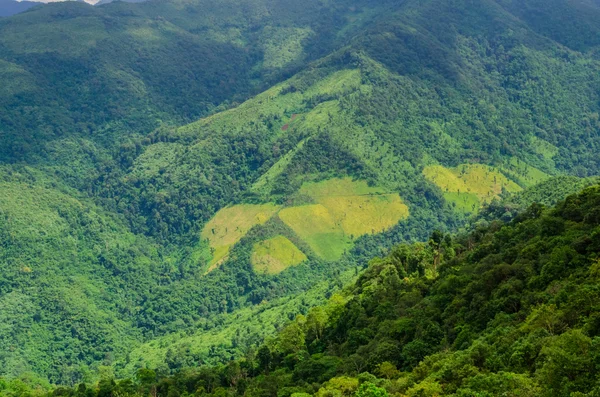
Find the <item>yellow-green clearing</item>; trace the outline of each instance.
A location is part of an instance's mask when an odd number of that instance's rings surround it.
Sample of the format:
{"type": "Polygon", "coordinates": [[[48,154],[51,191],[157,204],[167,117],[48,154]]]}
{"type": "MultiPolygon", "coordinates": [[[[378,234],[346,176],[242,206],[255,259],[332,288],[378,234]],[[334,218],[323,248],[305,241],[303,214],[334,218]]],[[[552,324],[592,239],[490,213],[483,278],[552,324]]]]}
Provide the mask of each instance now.
{"type": "Polygon", "coordinates": [[[481,204],[491,201],[494,198],[499,196],[503,189],[509,192],[515,192],[523,189],[495,168],[490,166],[478,164],[464,164],[453,168],[446,168],[439,165],[429,166],[424,168],[423,173],[426,178],[438,186],[443,192],[446,200],[455,204],[457,209],[466,212],[473,212],[478,209],[481,204]]]}
{"type": "Polygon", "coordinates": [[[252,227],[265,223],[275,214],[280,207],[271,203],[257,205],[251,204],[243,204],[225,208],[221,210],[206,224],[201,233],[201,239],[208,239],[212,254],[212,259],[209,265],[209,271],[217,267],[227,256],[231,247],[247,234],[252,227]]]}
{"type": "Polygon", "coordinates": [[[308,244],[315,253],[325,259],[330,260],[339,259],[346,250],[352,247],[352,240],[364,234],[382,232],[392,227],[409,214],[408,208],[402,201],[398,194],[392,193],[387,193],[379,187],[371,187],[364,181],[354,181],[349,178],[337,178],[319,182],[304,184],[298,193],[312,197],[316,204],[287,208],[279,212],[280,219],[308,244]]]}
{"type": "MultiPolygon", "coordinates": [[[[378,233],[387,230],[409,215],[408,207],[404,204],[398,194],[386,192],[383,188],[369,186],[366,181],[354,181],[350,178],[336,178],[319,182],[304,183],[298,194],[311,197],[315,203],[281,209],[275,204],[252,205],[248,204],[232,206],[221,210],[207,223],[202,232],[201,237],[209,241],[212,257],[208,271],[213,270],[226,259],[231,247],[241,239],[253,226],[263,224],[277,212],[280,219],[321,258],[332,261],[340,258],[344,252],[353,246],[353,240],[365,234],[378,233]]],[[[271,257],[260,262],[256,254],[256,246],[253,255],[253,264],[257,270],[275,273],[295,264],[281,255],[287,245],[290,249],[289,255],[299,249],[290,242],[286,244],[280,239],[270,242],[271,249],[276,251],[276,255],[263,253],[267,248],[262,247],[262,255],[271,257]]],[[[302,258],[299,254],[293,258],[302,258]]]]}
{"type": "Polygon", "coordinates": [[[280,219],[296,233],[300,238],[306,242],[317,255],[327,260],[335,260],[341,257],[345,250],[351,247],[351,240],[336,223],[334,219],[326,207],[320,204],[285,208],[279,214],[280,219]]]}
{"type": "Polygon", "coordinates": [[[532,166],[513,157],[502,167],[502,171],[509,175],[523,186],[528,187],[536,185],[550,178],[550,176],[542,171],[532,166]]]}
{"type": "Polygon", "coordinates": [[[283,236],[279,235],[270,239],[262,241],[254,245],[251,260],[254,270],[258,273],[277,274],[290,267],[295,266],[307,260],[306,255],[295,246],[290,240],[283,236]]]}

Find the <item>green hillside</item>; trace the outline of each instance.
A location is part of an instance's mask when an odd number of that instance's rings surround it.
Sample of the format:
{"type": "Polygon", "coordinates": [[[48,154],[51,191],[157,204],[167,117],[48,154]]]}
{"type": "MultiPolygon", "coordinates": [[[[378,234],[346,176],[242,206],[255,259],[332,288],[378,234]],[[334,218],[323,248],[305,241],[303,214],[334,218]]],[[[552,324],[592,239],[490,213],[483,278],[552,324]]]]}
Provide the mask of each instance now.
{"type": "MultiPolygon", "coordinates": [[[[600,63],[598,59],[600,7],[597,1],[480,0],[327,1],[251,0],[154,0],[138,4],[115,2],[95,7],[79,2],[48,4],[0,21],[0,307],[0,376],[11,381],[27,375],[30,382],[72,385],[111,373],[123,378],[149,364],[163,376],[190,365],[224,362],[250,353],[282,323],[278,316],[290,318],[320,301],[314,288],[322,284],[329,293],[375,256],[387,256],[394,245],[427,241],[435,230],[445,233],[494,225],[494,219],[512,220],[534,201],[549,205],[595,182],[600,170],[600,63]],[[254,317],[265,304],[272,310],[263,324],[254,317]]],[[[441,257],[435,257],[435,266],[425,266],[424,289],[438,276],[441,257]]],[[[420,346],[411,360],[393,363],[401,371],[413,371],[420,346]]],[[[430,245],[424,244],[420,260],[430,261],[430,245]]],[[[376,337],[358,332],[353,343],[376,337]]],[[[466,319],[470,332],[485,332],[466,319]]],[[[323,358],[319,368],[338,359],[323,358]]]]}
{"type": "MultiPolygon", "coordinates": [[[[347,0],[323,7],[318,1],[304,2],[302,6],[287,0],[269,2],[261,0],[233,1],[203,1],[155,1],[136,4],[117,2],[97,7],[80,2],[50,4],[0,21],[0,74],[13,88],[0,91],[1,126],[2,136],[0,151],[2,161],[41,160],[72,166],[61,149],[63,142],[85,141],[95,149],[92,153],[80,152],[77,160],[85,161],[87,156],[126,145],[129,151],[132,137],[139,139],[158,127],[189,122],[243,99],[296,70],[310,60],[327,53],[338,41],[337,32],[352,32],[358,24],[345,16],[350,13],[347,0]]],[[[367,2],[352,2],[356,13],[370,8],[367,2]]],[[[84,172],[76,178],[91,177],[84,172]]]]}
{"type": "Polygon", "coordinates": [[[143,395],[153,390],[157,395],[250,396],[499,396],[594,396],[600,388],[595,366],[600,355],[598,347],[598,281],[600,265],[600,186],[596,185],[566,199],[550,210],[535,203],[508,224],[497,222],[468,234],[453,236],[435,232],[427,243],[397,245],[387,257],[373,259],[357,280],[323,306],[311,308],[306,315],[299,315],[256,351],[250,351],[243,359],[218,366],[205,366],[180,372],[171,377],[162,377],[153,370],[140,369],[135,380],[122,380],[117,383],[107,378],[90,387],[81,384],[77,390],[60,389],[61,395],[77,395],[83,391],[91,396],[120,394],[143,395]]]}

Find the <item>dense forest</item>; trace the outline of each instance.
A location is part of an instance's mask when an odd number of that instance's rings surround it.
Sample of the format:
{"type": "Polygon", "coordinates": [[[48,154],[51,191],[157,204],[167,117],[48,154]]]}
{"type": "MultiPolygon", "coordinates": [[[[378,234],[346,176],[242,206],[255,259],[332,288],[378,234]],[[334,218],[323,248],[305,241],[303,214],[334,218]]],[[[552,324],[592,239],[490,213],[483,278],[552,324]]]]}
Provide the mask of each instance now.
{"type": "MultiPolygon", "coordinates": [[[[259,348],[248,350],[243,358],[221,365],[184,369],[167,378],[151,369],[140,368],[133,379],[116,380],[106,376],[96,384],[54,389],[51,396],[115,396],[132,395],[181,396],[370,396],[595,396],[600,390],[596,370],[600,357],[599,297],[600,257],[600,186],[595,185],[569,197],[550,209],[536,202],[507,223],[496,220],[480,226],[471,233],[452,235],[436,231],[426,243],[397,245],[386,257],[373,259],[355,282],[330,298],[327,304],[310,308],[305,315],[299,315],[259,348]]],[[[24,380],[1,383],[3,395],[45,395],[45,389],[34,389],[24,380]]]]}
{"type": "MultiPolygon", "coordinates": [[[[465,379],[491,373],[488,384],[522,383],[535,392],[549,386],[537,376],[542,353],[528,344],[513,368],[503,355],[493,365],[476,361],[460,378],[442,378],[433,362],[453,362],[483,343],[495,320],[508,338],[522,338],[509,328],[541,304],[563,307],[544,293],[554,278],[533,279],[535,269],[506,270],[511,283],[493,296],[459,295],[501,256],[510,268],[516,259],[507,254],[469,256],[500,234],[498,219],[517,234],[527,225],[529,232],[512,239],[520,244],[539,234],[542,241],[575,231],[577,221],[585,234],[588,223],[545,209],[526,222],[523,217],[534,202],[548,207],[596,183],[600,168],[600,4],[594,0],[451,0],[306,0],[153,0],[141,3],[113,2],[96,6],[74,1],[40,5],[0,21],[0,375],[0,394],[44,393],[54,385],[89,385],[78,390],[56,389],[55,393],[103,394],[168,393],[249,393],[280,386],[293,393],[317,393],[334,376],[347,376],[351,395],[358,384],[401,394],[425,381],[447,393],[480,393],[465,379]],[[371,308],[365,292],[387,265],[394,265],[402,289],[384,296],[391,307],[371,308]],[[303,335],[300,348],[292,352],[278,348],[281,338],[262,343],[301,314],[289,331],[303,335]],[[493,302],[486,312],[506,312],[503,299],[516,305],[506,318],[486,318],[475,302],[470,310],[459,306],[471,298],[493,302]],[[327,323],[316,336],[307,324],[317,316],[327,323]],[[513,303],[515,291],[531,291],[530,302],[513,303]],[[199,373],[185,369],[202,366],[210,378],[199,387],[199,373]],[[236,365],[243,369],[243,381],[226,378],[236,365]],[[346,332],[338,328],[333,311],[345,316],[346,332]],[[558,218],[555,236],[540,232],[558,218]],[[332,301],[316,315],[310,308],[332,301]],[[452,299],[454,317],[442,307],[452,299]],[[394,344],[378,332],[389,328],[394,344]],[[391,372],[384,376],[377,367],[384,363],[391,372]],[[454,274],[456,285],[440,286],[454,274]],[[366,370],[378,379],[358,376],[366,370]]],[[[560,330],[580,329],[585,338],[595,338],[593,332],[569,317],[560,330]]],[[[518,256],[522,250],[497,241],[493,248],[518,256]]],[[[568,392],[592,391],[589,379],[568,392]]],[[[529,248],[544,253],[548,246],[529,248]]]]}

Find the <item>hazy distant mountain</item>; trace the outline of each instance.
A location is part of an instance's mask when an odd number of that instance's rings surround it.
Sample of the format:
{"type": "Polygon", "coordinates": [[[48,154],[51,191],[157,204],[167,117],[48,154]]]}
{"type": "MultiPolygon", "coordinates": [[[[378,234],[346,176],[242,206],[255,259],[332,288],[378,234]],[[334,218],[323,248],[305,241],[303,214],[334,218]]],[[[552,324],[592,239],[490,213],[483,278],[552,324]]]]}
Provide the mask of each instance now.
{"type": "MultiPolygon", "coordinates": [[[[28,1],[4,0],[0,0],[0,17],[5,17],[14,15],[24,11],[32,7],[41,3],[52,3],[68,1],[73,1],[84,2],[89,4],[96,5],[107,4],[117,0],[40,0],[28,1]]],[[[147,0],[118,0],[130,3],[139,3],[147,0]]]]}
{"type": "Polygon", "coordinates": [[[4,17],[14,15],[24,11],[38,4],[37,2],[25,1],[20,2],[13,0],[0,0],[0,17],[4,17]]]}
{"type": "Polygon", "coordinates": [[[100,0],[94,5],[99,5],[111,3],[115,1],[122,1],[130,3],[140,3],[145,1],[147,0],[100,0]]]}

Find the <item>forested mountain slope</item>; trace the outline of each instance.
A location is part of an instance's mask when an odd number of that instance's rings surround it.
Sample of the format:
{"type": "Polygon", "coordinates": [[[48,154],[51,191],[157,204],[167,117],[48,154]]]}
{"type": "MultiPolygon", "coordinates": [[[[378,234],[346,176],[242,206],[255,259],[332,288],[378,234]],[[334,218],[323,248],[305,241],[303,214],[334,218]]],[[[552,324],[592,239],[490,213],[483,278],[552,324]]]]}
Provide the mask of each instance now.
{"type": "Polygon", "coordinates": [[[599,389],[596,367],[599,358],[598,283],[600,261],[600,186],[596,185],[566,199],[550,210],[535,203],[508,224],[496,221],[469,234],[455,236],[433,233],[429,242],[396,246],[387,257],[373,259],[358,280],[324,306],[310,309],[306,316],[300,315],[275,337],[242,359],[217,367],[203,367],[179,372],[174,377],[158,378],[153,370],[140,369],[135,380],[123,380],[117,383],[107,378],[91,388],[81,385],[76,390],[60,389],[60,395],[159,395],[332,396],[498,396],[593,396],[599,389]]]}
{"type": "MultiPolygon", "coordinates": [[[[238,356],[260,340],[256,326],[226,328],[218,344],[206,344],[206,334],[259,307],[297,298],[323,279],[331,280],[331,292],[343,277],[400,242],[426,241],[434,230],[455,231],[488,203],[559,175],[565,192],[599,171],[599,117],[598,4],[588,1],[420,1],[374,2],[357,0],[292,2],[286,0],[182,1],[117,2],[96,7],[73,2],[42,6],[0,21],[0,306],[7,308],[7,326],[0,329],[0,375],[14,377],[30,371],[55,383],[69,384],[96,377],[101,369],[125,377],[146,366],[157,366],[167,374],[185,365],[212,363],[238,356]],[[578,24],[561,23],[567,16],[578,24]]],[[[562,199],[562,188],[550,195],[533,193],[506,207],[492,207],[482,217],[511,219],[524,202],[562,199]]],[[[319,301],[311,298],[286,310],[286,316],[319,301]]],[[[273,315],[264,329],[273,332],[280,320],[273,315]]]]}
{"type": "MultiPolygon", "coordinates": [[[[346,17],[348,4],[340,1],[323,8],[317,1],[300,4],[290,1],[267,2],[250,0],[245,2],[210,1],[184,2],[161,1],[134,5],[122,2],[96,7],[78,2],[50,4],[0,22],[0,72],[6,81],[0,97],[2,109],[2,145],[0,153],[5,162],[49,157],[54,163],[64,163],[66,154],[60,150],[66,143],[73,152],[79,141],[90,142],[87,149],[69,153],[80,162],[104,148],[128,141],[132,136],[142,136],[163,124],[180,124],[210,113],[219,105],[242,98],[329,50],[336,40],[336,33],[343,28],[352,30],[346,17]]],[[[358,1],[355,6],[368,7],[358,1]]]]}

